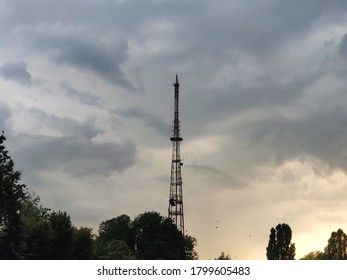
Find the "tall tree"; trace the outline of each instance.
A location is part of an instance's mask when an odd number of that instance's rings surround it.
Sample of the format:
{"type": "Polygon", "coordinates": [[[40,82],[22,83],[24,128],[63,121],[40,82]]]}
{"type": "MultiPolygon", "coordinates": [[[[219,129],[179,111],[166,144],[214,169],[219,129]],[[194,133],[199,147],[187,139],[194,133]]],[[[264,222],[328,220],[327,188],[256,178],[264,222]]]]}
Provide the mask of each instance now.
{"type": "Polygon", "coordinates": [[[95,248],[94,236],[92,232],[92,228],[83,227],[79,227],[81,228],[79,229],[74,228],[73,235],[73,258],[79,260],[89,260],[94,258],[95,248]]]}
{"type": "Polygon", "coordinates": [[[278,224],[275,228],[271,228],[270,233],[268,246],[266,249],[267,260],[294,260],[295,256],[295,244],[291,242],[292,237],[292,233],[291,229],[288,224],[278,224]]]}
{"type": "Polygon", "coordinates": [[[99,235],[96,240],[96,258],[101,259],[123,259],[127,260],[135,258],[129,247],[130,239],[130,231],[132,224],[130,217],[126,215],[122,215],[115,218],[110,219],[101,223],[99,229],[99,235]]]}
{"type": "Polygon", "coordinates": [[[188,235],[184,236],[173,223],[171,219],[162,217],[158,212],[148,212],[138,215],[133,222],[126,214],[101,223],[99,230],[99,235],[96,240],[97,252],[97,259],[147,259],[151,260],[156,259],[197,259],[197,254],[194,249],[196,242],[195,238],[188,235]]]}
{"type": "Polygon", "coordinates": [[[100,224],[99,231],[99,239],[103,239],[101,240],[106,241],[115,240],[113,239],[128,241],[129,233],[131,225],[131,220],[129,216],[123,214],[115,218],[105,221],[100,224]]]}
{"type": "Polygon", "coordinates": [[[173,224],[171,219],[162,217],[158,212],[147,212],[137,216],[133,223],[132,231],[133,245],[131,248],[135,253],[138,259],[147,259],[151,260],[156,259],[193,259],[197,256],[194,250],[196,239],[189,236],[185,236],[177,229],[176,225],[173,224]]]}
{"type": "Polygon", "coordinates": [[[331,236],[328,241],[328,245],[325,247],[324,252],[327,260],[346,260],[347,258],[347,237],[345,233],[344,233],[342,229],[338,229],[335,233],[335,231],[331,233],[331,236]]]}
{"type": "Polygon", "coordinates": [[[51,227],[49,219],[50,217],[50,209],[42,207],[40,204],[40,197],[32,193],[27,193],[26,198],[23,202],[23,207],[21,213],[21,219],[23,226],[24,237],[25,245],[25,259],[32,259],[43,260],[51,258],[52,252],[51,252],[53,237],[53,231],[51,227]]]}
{"type": "Polygon", "coordinates": [[[0,137],[0,232],[0,258],[7,259],[19,259],[23,258],[23,253],[24,247],[22,241],[22,231],[20,215],[22,207],[22,202],[25,197],[25,185],[18,182],[21,180],[21,171],[14,171],[14,163],[4,146],[4,142],[6,138],[3,131],[0,137]]]}
{"type": "Polygon", "coordinates": [[[65,212],[57,211],[59,212],[52,212],[49,219],[51,228],[52,228],[53,232],[52,247],[51,259],[56,259],[61,260],[72,259],[73,231],[73,227],[69,215],[65,212]]]}

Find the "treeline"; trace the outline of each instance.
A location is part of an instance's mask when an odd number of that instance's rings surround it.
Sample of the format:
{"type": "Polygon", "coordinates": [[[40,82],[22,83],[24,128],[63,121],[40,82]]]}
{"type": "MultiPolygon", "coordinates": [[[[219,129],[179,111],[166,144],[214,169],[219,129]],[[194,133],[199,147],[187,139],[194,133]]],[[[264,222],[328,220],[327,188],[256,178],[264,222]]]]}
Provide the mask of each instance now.
{"type": "MultiPolygon", "coordinates": [[[[266,255],[268,260],[295,260],[295,252],[296,250],[295,245],[292,241],[292,231],[289,225],[285,224],[278,224],[275,228],[271,228],[270,232],[269,241],[268,245],[266,249],[266,255]]],[[[333,231],[325,247],[322,251],[317,251],[311,252],[307,254],[299,260],[347,260],[347,237],[341,228],[336,231],[333,231]]]]}
{"type": "Polygon", "coordinates": [[[66,212],[58,211],[53,211],[40,205],[40,197],[30,193],[25,185],[20,183],[22,173],[14,170],[14,163],[4,145],[6,139],[3,132],[0,136],[0,259],[66,259],[70,260],[75,259],[81,260],[88,259],[128,259],[170,259],[197,259],[197,254],[194,249],[196,242],[195,238],[181,233],[169,218],[162,217],[158,212],[148,212],[138,215],[133,221],[126,214],[100,223],[98,235],[93,234],[92,228],[84,227],[76,228],[72,223],[70,217],[66,212]]]}
{"type": "Polygon", "coordinates": [[[337,231],[333,231],[325,247],[322,251],[317,251],[311,252],[304,256],[301,260],[347,260],[347,237],[345,233],[344,233],[342,229],[338,229],[337,231]]]}

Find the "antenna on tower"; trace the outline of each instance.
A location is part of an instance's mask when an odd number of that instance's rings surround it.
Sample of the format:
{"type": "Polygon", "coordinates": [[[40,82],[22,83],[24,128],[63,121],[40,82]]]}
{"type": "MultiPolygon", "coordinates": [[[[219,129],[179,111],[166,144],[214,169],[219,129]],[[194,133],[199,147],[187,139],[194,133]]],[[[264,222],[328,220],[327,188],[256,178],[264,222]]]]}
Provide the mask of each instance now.
{"type": "Polygon", "coordinates": [[[169,202],[168,215],[176,225],[179,230],[184,234],[184,222],[183,203],[182,180],[181,168],[183,164],[180,154],[180,143],[183,139],[180,135],[179,107],[179,83],[178,76],[176,73],[176,79],[173,85],[174,87],[174,108],[173,133],[170,139],[172,143],[173,147],[172,152],[171,173],[170,182],[170,187],[169,202]]]}

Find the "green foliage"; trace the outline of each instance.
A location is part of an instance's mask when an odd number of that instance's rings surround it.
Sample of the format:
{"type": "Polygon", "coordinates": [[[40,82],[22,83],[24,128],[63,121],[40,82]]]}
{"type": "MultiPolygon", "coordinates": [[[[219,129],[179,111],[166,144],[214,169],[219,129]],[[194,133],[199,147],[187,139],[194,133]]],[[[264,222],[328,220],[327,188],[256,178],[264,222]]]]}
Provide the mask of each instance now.
{"type": "Polygon", "coordinates": [[[81,228],[79,229],[74,228],[73,235],[73,258],[79,260],[89,260],[94,258],[95,252],[94,236],[92,232],[92,228],[83,227],[79,227],[81,228]]]}
{"type": "Polygon", "coordinates": [[[270,233],[268,246],[266,249],[267,253],[266,254],[268,260],[294,260],[295,256],[295,244],[291,242],[292,236],[292,232],[290,227],[286,224],[278,224],[275,228],[271,228],[270,233]]]}
{"type": "Polygon", "coordinates": [[[328,241],[328,245],[325,247],[324,252],[327,260],[346,260],[347,258],[347,237],[345,233],[344,233],[342,229],[338,229],[335,233],[335,231],[331,233],[331,236],[328,241]]]}
{"type": "Polygon", "coordinates": [[[192,237],[183,235],[172,222],[170,219],[162,217],[158,212],[147,212],[137,216],[132,222],[128,216],[123,215],[101,223],[99,231],[99,235],[96,241],[97,247],[97,258],[102,259],[151,259],[194,259],[198,257],[194,249],[197,241],[192,237]]]}
{"type": "Polygon", "coordinates": [[[186,253],[185,259],[188,260],[197,260],[198,258],[198,253],[194,250],[195,246],[196,248],[197,242],[196,238],[195,238],[191,236],[186,235],[184,236],[185,240],[185,255],[186,253]]]}
{"type": "Polygon", "coordinates": [[[149,260],[158,259],[167,259],[171,260],[178,259],[192,259],[191,252],[193,248],[189,248],[189,253],[187,254],[188,245],[194,248],[193,240],[186,237],[182,234],[172,222],[171,219],[162,217],[158,212],[147,212],[138,216],[134,219],[132,230],[133,246],[131,249],[135,252],[137,259],[145,259],[149,260]]]}
{"type": "Polygon", "coordinates": [[[98,249],[97,258],[101,260],[131,260],[135,259],[134,255],[133,254],[129,248],[126,242],[127,241],[114,239],[109,241],[102,244],[102,246],[99,245],[98,249]]]}
{"type": "Polygon", "coordinates": [[[52,251],[51,259],[56,259],[61,260],[68,259],[72,259],[73,230],[72,224],[69,215],[65,212],[57,211],[59,212],[54,212],[50,215],[49,219],[50,225],[53,231],[52,246],[51,245],[52,251]]]}
{"type": "Polygon", "coordinates": [[[325,253],[321,251],[314,251],[312,252],[311,252],[306,255],[299,260],[322,260],[326,259],[325,253]]]}
{"type": "Polygon", "coordinates": [[[40,198],[32,194],[27,194],[26,198],[23,203],[23,207],[21,217],[23,226],[24,240],[26,247],[25,253],[24,255],[25,259],[38,259],[42,260],[49,259],[93,259],[95,252],[94,236],[91,228],[81,227],[79,230],[72,226],[69,216],[64,212],[51,212],[50,209],[42,207],[40,204],[40,198]]]}
{"type": "Polygon", "coordinates": [[[25,197],[24,191],[25,185],[18,183],[21,179],[21,175],[20,171],[14,171],[14,163],[4,146],[4,142],[6,139],[3,132],[0,136],[0,232],[1,230],[0,239],[0,258],[5,259],[23,259],[23,252],[25,248],[23,243],[22,228],[20,214],[22,207],[22,202],[25,197]]]}
{"type": "Polygon", "coordinates": [[[302,260],[346,260],[347,258],[347,237],[345,233],[344,233],[342,229],[338,229],[337,231],[332,232],[327,245],[324,249],[324,251],[319,251],[311,252],[300,259],[302,260]]]}
{"type": "Polygon", "coordinates": [[[104,241],[110,241],[115,239],[119,240],[123,240],[127,241],[128,238],[131,225],[131,220],[129,216],[125,215],[122,215],[115,218],[106,221],[101,223],[99,229],[99,239],[101,239],[104,241]]]}
{"type": "Polygon", "coordinates": [[[218,258],[215,258],[215,260],[231,260],[231,258],[229,254],[225,254],[224,252],[221,252],[218,258]]]}
{"type": "Polygon", "coordinates": [[[130,250],[128,244],[130,236],[131,220],[129,216],[125,215],[122,215],[115,218],[105,221],[100,224],[99,231],[99,235],[96,241],[96,258],[101,259],[123,259],[125,260],[134,259],[134,255],[130,250]]]}
{"type": "Polygon", "coordinates": [[[21,214],[21,220],[23,225],[24,239],[26,245],[25,256],[26,259],[49,259],[52,254],[51,250],[53,239],[53,231],[51,227],[49,219],[49,215],[50,209],[44,208],[39,203],[41,199],[33,194],[27,194],[26,198],[23,202],[23,206],[21,214]]]}

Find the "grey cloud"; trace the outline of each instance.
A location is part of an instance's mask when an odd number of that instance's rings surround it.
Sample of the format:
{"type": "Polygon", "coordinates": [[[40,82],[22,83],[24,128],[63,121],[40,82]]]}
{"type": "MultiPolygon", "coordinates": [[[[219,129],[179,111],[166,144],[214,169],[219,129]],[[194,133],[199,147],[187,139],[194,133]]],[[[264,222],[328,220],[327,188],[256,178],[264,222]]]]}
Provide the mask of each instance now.
{"type": "Polygon", "coordinates": [[[14,151],[14,158],[20,169],[26,172],[41,170],[58,169],[62,169],[71,175],[78,176],[97,175],[104,176],[108,176],[115,171],[121,172],[135,163],[136,153],[136,147],[134,143],[130,141],[119,142],[115,143],[111,142],[98,142],[93,139],[103,131],[97,128],[93,119],[88,119],[82,122],[69,118],[62,118],[54,115],[50,115],[39,109],[33,108],[26,109],[35,118],[36,118],[42,127],[61,136],[49,136],[20,134],[15,137],[16,144],[12,144],[14,151]]]}
{"type": "Polygon", "coordinates": [[[219,111],[226,106],[225,110],[229,110],[229,112],[233,112],[248,109],[263,107],[283,105],[288,106],[294,102],[302,95],[303,91],[307,88],[321,76],[318,74],[314,73],[307,77],[298,77],[291,80],[284,84],[269,76],[260,76],[252,81],[255,85],[251,87],[245,88],[237,84],[228,92],[225,90],[215,97],[207,106],[212,106],[212,108],[220,108],[219,111]]]}
{"type": "Polygon", "coordinates": [[[177,42],[182,42],[183,50],[175,59],[197,59],[203,55],[206,65],[225,62],[225,58],[232,53],[244,53],[265,63],[275,55],[279,55],[282,47],[288,42],[300,41],[308,34],[319,20],[329,18],[330,21],[339,21],[344,15],[343,10],[346,4],[341,1],[311,1],[282,1],[261,1],[250,3],[239,1],[235,3],[228,2],[223,3],[222,8],[219,2],[206,1],[191,9],[189,14],[183,13],[178,13],[180,20],[174,34],[178,37],[177,42]]]}
{"type": "Polygon", "coordinates": [[[151,113],[146,112],[139,108],[135,107],[126,109],[118,110],[113,110],[114,113],[118,114],[127,118],[134,118],[139,119],[143,121],[148,125],[151,127],[155,128],[157,131],[166,136],[170,133],[171,129],[169,124],[165,123],[161,118],[151,113]]]}
{"type": "Polygon", "coordinates": [[[343,37],[343,38],[339,47],[339,54],[346,59],[347,59],[347,35],[346,33],[343,37]]]}
{"type": "Polygon", "coordinates": [[[245,187],[247,185],[246,182],[242,182],[242,181],[227,173],[213,166],[211,166],[207,164],[199,164],[191,163],[193,164],[185,165],[185,167],[197,173],[196,177],[197,176],[203,176],[207,181],[211,183],[215,186],[217,185],[230,187],[235,188],[245,187]]]}
{"type": "Polygon", "coordinates": [[[347,174],[347,145],[345,139],[347,139],[347,115],[343,106],[335,108],[335,111],[318,111],[293,119],[285,117],[279,114],[268,119],[264,119],[245,126],[241,130],[236,132],[248,148],[248,151],[243,151],[246,155],[254,153],[249,162],[249,166],[254,165],[265,165],[271,163],[276,165],[280,165],[289,160],[298,159],[314,162],[319,162],[333,170],[342,170],[347,174]]]}
{"type": "Polygon", "coordinates": [[[132,88],[131,84],[126,81],[120,68],[120,64],[124,61],[127,49],[127,45],[125,44],[111,48],[109,48],[101,43],[90,42],[78,40],[74,38],[64,38],[58,43],[59,49],[57,49],[57,53],[53,56],[53,60],[59,63],[67,64],[82,69],[90,70],[99,75],[107,80],[116,84],[119,84],[128,88],[132,88]]]}
{"type": "Polygon", "coordinates": [[[0,102],[0,132],[4,130],[6,134],[11,131],[11,127],[8,122],[10,119],[12,115],[12,112],[9,106],[5,103],[1,101],[0,102]]]}
{"type": "Polygon", "coordinates": [[[45,0],[32,0],[30,3],[19,0],[14,0],[10,3],[11,10],[16,11],[17,16],[13,18],[8,22],[17,25],[38,25],[44,22],[52,22],[50,23],[65,22],[71,26],[75,24],[81,26],[81,25],[88,26],[93,33],[101,28],[108,28],[113,29],[116,27],[129,31],[133,31],[141,23],[150,21],[159,17],[165,18],[172,17],[172,13],[176,15],[176,19],[181,15],[191,15],[191,12],[198,8],[196,1],[183,1],[177,5],[177,3],[170,1],[161,1],[161,2],[149,0],[145,1],[123,1],[121,4],[120,1],[106,1],[102,0],[98,2],[78,0],[67,2],[63,1],[57,2],[52,2],[49,6],[45,0]]]}
{"type": "Polygon", "coordinates": [[[75,98],[77,99],[83,104],[94,106],[100,106],[100,101],[98,97],[94,95],[93,95],[89,92],[80,91],[73,88],[67,83],[63,82],[64,83],[60,83],[60,87],[65,90],[66,94],[67,97],[71,98],[75,98]]]}
{"type": "MultiPolygon", "coordinates": [[[[83,1],[75,1],[68,4],[60,1],[47,6],[43,0],[35,0],[29,4],[22,1],[11,1],[11,5],[18,14],[12,20],[12,24],[20,26],[36,26],[43,22],[52,24],[63,21],[67,26],[87,26],[86,32],[97,34],[101,30],[109,30],[116,29],[132,39],[139,39],[139,44],[147,42],[153,33],[144,32],[144,27],[162,20],[171,23],[174,27],[167,36],[171,36],[173,45],[173,54],[176,46],[180,47],[179,56],[171,57],[171,59],[179,59],[186,51],[189,56],[199,55],[203,52],[207,57],[211,56],[222,59],[226,53],[235,48],[250,52],[271,55],[284,41],[299,37],[311,29],[315,22],[323,16],[338,21],[343,13],[346,4],[339,0],[324,1],[320,0],[308,0],[304,2],[298,0],[288,1],[261,1],[250,4],[242,1],[233,2],[225,1],[183,1],[179,3],[168,1],[126,1],[120,5],[114,1],[87,2],[83,1]]],[[[75,58],[75,49],[70,49],[57,56],[64,61],[71,56],[75,58]]],[[[82,55],[88,48],[73,41],[70,42],[81,47],[82,55]]],[[[167,52],[165,58],[167,62],[167,52]]]]}
{"type": "Polygon", "coordinates": [[[21,85],[31,86],[32,84],[32,78],[31,74],[27,71],[27,67],[26,63],[22,62],[19,62],[9,61],[5,63],[0,67],[0,75],[4,78],[15,82],[21,85]]]}
{"type": "Polygon", "coordinates": [[[100,128],[97,128],[93,119],[88,119],[82,122],[76,120],[71,118],[64,118],[53,115],[50,115],[40,109],[34,108],[26,108],[27,112],[36,118],[39,126],[44,127],[49,130],[53,131],[65,136],[78,138],[91,139],[95,137],[99,134],[103,132],[100,128]]]}
{"type": "Polygon", "coordinates": [[[135,159],[136,151],[135,146],[132,142],[116,143],[97,143],[90,141],[84,141],[81,139],[69,137],[48,137],[40,136],[18,135],[22,140],[20,144],[13,153],[17,164],[23,172],[28,172],[40,170],[61,169],[73,176],[83,176],[92,175],[109,176],[112,172],[116,171],[120,172],[131,166],[135,163],[135,159]]]}
{"type": "Polygon", "coordinates": [[[313,73],[308,72],[306,77],[296,77],[283,84],[275,78],[267,75],[260,75],[252,80],[255,85],[243,87],[242,83],[242,76],[240,76],[239,82],[232,83],[231,86],[224,89],[216,89],[212,93],[205,90],[197,91],[195,89],[184,97],[184,107],[182,110],[182,119],[184,119],[184,126],[190,128],[185,130],[185,133],[191,134],[192,133],[196,134],[203,129],[201,126],[218,121],[223,121],[225,117],[237,116],[245,112],[255,110],[262,110],[268,107],[267,111],[280,106],[286,107],[294,106],[302,96],[306,90],[321,78],[322,74],[313,72],[313,73]]]}
{"type": "Polygon", "coordinates": [[[115,43],[106,43],[102,41],[95,35],[80,35],[81,30],[65,30],[63,26],[53,27],[48,26],[42,29],[25,27],[17,31],[28,40],[24,41],[34,51],[45,51],[49,56],[51,60],[58,64],[66,65],[81,70],[89,71],[99,76],[108,82],[112,84],[118,85],[131,90],[135,90],[135,86],[126,78],[120,66],[128,59],[128,43],[124,40],[119,40],[115,43]]]}

